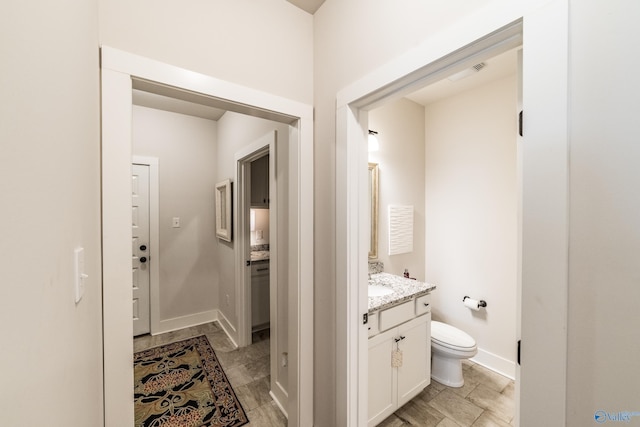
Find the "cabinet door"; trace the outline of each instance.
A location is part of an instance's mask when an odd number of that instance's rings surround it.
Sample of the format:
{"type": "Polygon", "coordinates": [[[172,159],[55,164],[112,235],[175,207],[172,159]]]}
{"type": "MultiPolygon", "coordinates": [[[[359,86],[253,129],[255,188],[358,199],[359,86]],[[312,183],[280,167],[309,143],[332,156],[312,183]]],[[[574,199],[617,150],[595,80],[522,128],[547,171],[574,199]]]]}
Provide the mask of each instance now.
{"type": "Polygon", "coordinates": [[[251,162],[251,207],[259,207],[266,208],[269,204],[269,157],[268,155],[251,162]]]}
{"type": "Polygon", "coordinates": [[[368,426],[371,427],[376,425],[393,413],[397,407],[397,370],[391,366],[391,354],[396,345],[394,339],[398,334],[397,327],[393,329],[369,339],[368,362],[368,426]]]}
{"type": "Polygon", "coordinates": [[[399,347],[402,351],[403,355],[403,363],[401,367],[397,368],[398,372],[398,406],[402,406],[422,391],[430,382],[430,326],[431,314],[428,313],[398,327],[398,334],[406,338],[399,342],[399,347]]]}
{"type": "Polygon", "coordinates": [[[269,262],[262,262],[252,265],[252,273],[251,284],[252,288],[251,293],[251,297],[252,327],[267,325],[270,321],[270,289],[269,262]]]}

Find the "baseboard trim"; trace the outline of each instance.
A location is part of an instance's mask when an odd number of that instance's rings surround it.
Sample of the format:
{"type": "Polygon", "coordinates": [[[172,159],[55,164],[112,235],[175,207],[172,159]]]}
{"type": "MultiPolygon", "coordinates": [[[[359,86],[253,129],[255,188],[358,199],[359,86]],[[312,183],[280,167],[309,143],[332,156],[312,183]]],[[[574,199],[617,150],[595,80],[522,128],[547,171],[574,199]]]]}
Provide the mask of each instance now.
{"type": "Polygon", "coordinates": [[[237,333],[236,329],[226,317],[222,311],[216,310],[217,314],[217,318],[218,322],[227,336],[234,346],[236,348],[238,348],[237,339],[237,333]]]}
{"type": "Polygon", "coordinates": [[[276,404],[279,409],[288,420],[288,414],[279,400],[275,393],[274,394],[272,390],[268,392],[270,393],[269,394],[273,400],[276,404]]]}
{"type": "Polygon", "coordinates": [[[516,369],[515,362],[481,349],[478,349],[477,355],[470,359],[472,362],[476,363],[513,380],[515,379],[515,373],[516,369]]]}
{"type": "Polygon", "coordinates": [[[202,324],[213,322],[218,319],[217,310],[211,310],[202,312],[159,321],[159,330],[154,335],[165,333],[202,324]]]}

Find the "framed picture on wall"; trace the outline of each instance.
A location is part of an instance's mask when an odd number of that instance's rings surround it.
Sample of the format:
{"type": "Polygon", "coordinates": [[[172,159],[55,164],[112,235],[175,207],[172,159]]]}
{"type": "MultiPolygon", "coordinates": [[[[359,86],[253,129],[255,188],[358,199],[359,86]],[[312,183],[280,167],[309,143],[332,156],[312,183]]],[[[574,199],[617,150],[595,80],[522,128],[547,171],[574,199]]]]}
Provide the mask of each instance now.
{"type": "Polygon", "coordinates": [[[216,184],[215,189],[216,219],[216,234],[219,239],[231,242],[232,240],[232,203],[231,199],[232,193],[232,185],[231,180],[228,179],[216,184]]]}

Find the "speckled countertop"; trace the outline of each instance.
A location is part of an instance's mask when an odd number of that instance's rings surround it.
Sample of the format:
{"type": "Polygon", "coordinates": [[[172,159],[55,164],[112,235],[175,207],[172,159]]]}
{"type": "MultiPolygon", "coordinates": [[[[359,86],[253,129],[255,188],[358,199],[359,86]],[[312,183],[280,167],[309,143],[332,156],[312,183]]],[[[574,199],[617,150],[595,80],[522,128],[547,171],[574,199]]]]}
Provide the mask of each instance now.
{"type": "Polygon", "coordinates": [[[270,252],[267,250],[262,250],[260,251],[251,251],[251,261],[254,262],[260,261],[269,260],[270,256],[270,252]]]}
{"type": "Polygon", "coordinates": [[[429,293],[437,287],[434,285],[418,281],[387,273],[382,272],[375,274],[371,274],[371,279],[368,283],[388,287],[392,289],[393,293],[387,295],[368,298],[368,312],[371,313],[376,311],[394,306],[411,299],[429,293]]]}

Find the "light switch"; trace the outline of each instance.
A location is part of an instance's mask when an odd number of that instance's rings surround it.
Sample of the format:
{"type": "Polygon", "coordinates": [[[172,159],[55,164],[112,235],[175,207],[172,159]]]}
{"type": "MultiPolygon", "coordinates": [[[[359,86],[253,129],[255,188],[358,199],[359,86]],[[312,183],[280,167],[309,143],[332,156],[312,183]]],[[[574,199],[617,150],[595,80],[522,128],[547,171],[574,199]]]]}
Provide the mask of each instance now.
{"type": "Polygon", "coordinates": [[[180,228],[180,218],[178,217],[173,217],[172,222],[172,227],[175,228],[180,228]]]}
{"type": "Polygon", "coordinates": [[[74,277],[75,303],[78,303],[82,298],[84,294],[85,290],[85,280],[89,277],[85,272],[85,259],[84,248],[76,248],[74,251],[74,277]]]}

